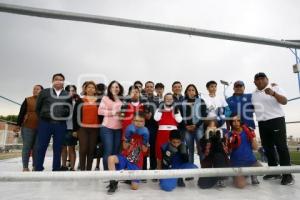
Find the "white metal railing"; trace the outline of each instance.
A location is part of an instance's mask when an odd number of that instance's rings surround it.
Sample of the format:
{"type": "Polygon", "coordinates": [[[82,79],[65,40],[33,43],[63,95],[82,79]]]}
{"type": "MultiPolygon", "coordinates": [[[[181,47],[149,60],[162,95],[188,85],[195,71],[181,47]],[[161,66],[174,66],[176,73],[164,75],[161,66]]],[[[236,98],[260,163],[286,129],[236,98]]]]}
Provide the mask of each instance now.
{"type": "Polygon", "coordinates": [[[195,169],[169,170],[147,170],[125,171],[105,171],[63,172],[32,172],[28,173],[18,172],[0,172],[0,182],[15,181],[67,181],[86,180],[90,181],[107,180],[126,180],[149,179],[179,178],[180,177],[184,178],[189,177],[225,177],[229,176],[252,175],[282,174],[291,173],[300,173],[300,166],[282,166],[280,167],[254,167],[232,168],[217,168],[195,169]]]}
{"type": "Polygon", "coordinates": [[[0,3],[0,12],[12,13],[15,14],[31,16],[47,18],[65,20],[85,22],[118,26],[159,31],[169,32],[183,34],[205,37],[227,40],[238,41],[243,42],[260,44],[273,46],[293,48],[300,49],[300,43],[291,41],[270,39],[266,38],[243,35],[209,30],[202,29],[189,27],[179,26],[157,23],[142,21],[110,17],[87,14],[70,12],[38,8],[0,3]]]}

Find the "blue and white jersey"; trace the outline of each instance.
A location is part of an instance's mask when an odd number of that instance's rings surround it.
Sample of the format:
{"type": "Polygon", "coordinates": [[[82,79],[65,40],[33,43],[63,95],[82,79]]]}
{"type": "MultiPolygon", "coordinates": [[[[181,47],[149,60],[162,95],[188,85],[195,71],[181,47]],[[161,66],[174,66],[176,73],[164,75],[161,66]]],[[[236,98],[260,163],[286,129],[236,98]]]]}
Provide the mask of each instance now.
{"type": "Polygon", "coordinates": [[[234,95],[228,98],[227,97],[227,102],[230,109],[232,113],[238,114],[241,118],[242,122],[247,125],[247,126],[252,128],[255,129],[255,124],[253,119],[254,107],[252,103],[252,94],[245,94],[238,96],[239,95],[234,95]]]}

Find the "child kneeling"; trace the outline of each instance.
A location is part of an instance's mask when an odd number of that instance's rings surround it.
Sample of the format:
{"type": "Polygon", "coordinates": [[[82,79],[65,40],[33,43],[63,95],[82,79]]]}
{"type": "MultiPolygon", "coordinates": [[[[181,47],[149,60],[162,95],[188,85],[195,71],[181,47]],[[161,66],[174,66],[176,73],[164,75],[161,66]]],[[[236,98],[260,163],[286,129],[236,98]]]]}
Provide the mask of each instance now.
{"type": "MultiPolygon", "coordinates": [[[[108,166],[109,170],[113,171],[118,170],[141,170],[143,165],[143,160],[148,150],[149,133],[148,128],[144,127],[145,123],[145,118],[143,113],[136,113],[134,117],[133,124],[129,125],[126,129],[125,136],[125,140],[123,144],[123,149],[122,154],[109,156],[108,161],[108,166]]],[[[108,194],[114,193],[118,187],[118,182],[114,180],[111,180],[108,186],[108,194]]],[[[131,189],[136,190],[138,189],[138,185],[139,181],[134,179],[131,183],[131,189]]]]}
{"type": "MultiPolygon", "coordinates": [[[[245,125],[243,125],[239,116],[235,115],[231,119],[230,123],[232,131],[228,133],[229,143],[229,148],[231,152],[230,155],[230,162],[232,167],[257,167],[261,165],[257,160],[254,154],[253,155],[253,150],[257,150],[258,146],[255,135],[254,131],[245,125]]],[[[238,188],[243,188],[247,185],[247,181],[245,176],[238,176],[234,177],[234,186],[238,188]]],[[[256,185],[259,184],[257,177],[252,175],[251,180],[252,185],[256,185]]]]}
{"type": "MultiPolygon", "coordinates": [[[[225,168],[229,166],[228,149],[227,145],[227,141],[225,137],[227,130],[218,128],[218,123],[216,119],[210,119],[205,122],[204,126],[205,134],[199,142],[198,147],[198,152],[201,159],[200,163],[202,168],[225,168]]],[[[222,188],[226,187],[225,182],[225,177],[199,177],[198,182],[198,186],[202,189],[208,189],[217,186],[218,188],[222,188]]]]}
{"type": "MultiPolygon", "coordinates": [[[[169,142],[161,146],[162,158],[162,169],[193,169],[198,167],[192,163],[188,163],[189,159],[187,148],[185,144],[181,142],[181,134],[176,130],[172,130],[170,133],[169,138],[169,142]]],[[[174,190],[177,186],[181,187],[185,187],[185,184],[182,178],[173,178],[169,179],[161,179],[160,182],[160,188],[165,191],[170,191],[174,190]]]]}

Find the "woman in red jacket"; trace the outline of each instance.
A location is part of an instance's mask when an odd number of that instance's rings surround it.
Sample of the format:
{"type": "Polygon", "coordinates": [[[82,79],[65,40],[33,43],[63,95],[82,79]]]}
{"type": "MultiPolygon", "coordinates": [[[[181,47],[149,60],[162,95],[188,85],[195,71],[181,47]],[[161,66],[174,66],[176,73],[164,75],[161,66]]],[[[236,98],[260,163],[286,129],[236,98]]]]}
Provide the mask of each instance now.
{"type": "Polygon", "coordinates": [[[92,167],[93,158],[93,154],[96,147],[100,124],[100,120],[98,114],[98,109],[100,101],[97,96],[96,89],[96,84],[92,81],[88,81],[84,86],[83,97],[76,104],[74,108],[73,117],[73,125],[74,131],[76,131],[78,135],[79,143],[79,148],[80,170],[82,171],[86,170],[90,171],[92,167]]]}

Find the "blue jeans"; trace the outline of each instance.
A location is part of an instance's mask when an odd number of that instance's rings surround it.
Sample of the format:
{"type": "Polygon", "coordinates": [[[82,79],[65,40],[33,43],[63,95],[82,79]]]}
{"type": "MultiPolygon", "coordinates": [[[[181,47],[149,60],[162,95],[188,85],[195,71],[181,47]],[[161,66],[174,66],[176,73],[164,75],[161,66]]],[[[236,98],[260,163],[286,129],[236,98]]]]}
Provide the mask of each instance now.
{"type": "Polygon", "coordinates": [[[40,120],[39,123],[38,127],[37,142],[37,146],[36,159],[35,170],[38,171],[43,171],[44,169],[43,165],[47,149],[50,142],[51,136],[53,136],[53,157],[52,170],[55,171],[59,171],[61,166],[61,155],[63,139],[67,130],[66,123],[64,122],[57,122],[55,123],[42,120],[40,120]]]}
{"type": "Polygon", "coordinates": [[[32,153],[33,165],[34,167],[35,160],[36,142],[37,131],[38,130],[24,127],[22,127],[21,131],[22,141],[23,139],[22,157],[23,168],[28,168],[29,160],[30,156],[30,152],[32,149],[32,153]]]}
{"type": "Polygon", "coordinates": [[[111,129],[103,126],[103,127],[100,128],[100,135],[103,145],[103,160],[104,170],[108,170],[108,157],[111,155],[117,155],[120,153],[121,137],[122,130],[120,129],[111,129]]]}
{"type": "MultiPolygon", "coordinates": [[[[168,191],[169,192],[175,189],[177,185],[178,178],[170,178],[168,179],[160,179],[160,183],[159,184],[161,189],[165,191],[168,191]]],[[[174,169],[194,169],[198,168],[195,164],[191,163],[184,163],[180,165],[175,167],[174,169]]]]}
{"type": "Polygon", "coordinates": [[[186,130],[185,133],[185,141],[187,145],[189,153],[189,161],[190,163],[194,163],[194,157],[195,141],[197,146],[199,141],[203,136],[203,126],[201,126],[194,131],[195,132],[190,132],[186,130]]]}

